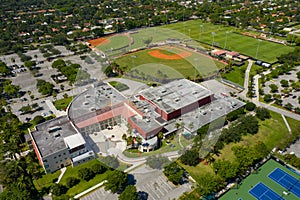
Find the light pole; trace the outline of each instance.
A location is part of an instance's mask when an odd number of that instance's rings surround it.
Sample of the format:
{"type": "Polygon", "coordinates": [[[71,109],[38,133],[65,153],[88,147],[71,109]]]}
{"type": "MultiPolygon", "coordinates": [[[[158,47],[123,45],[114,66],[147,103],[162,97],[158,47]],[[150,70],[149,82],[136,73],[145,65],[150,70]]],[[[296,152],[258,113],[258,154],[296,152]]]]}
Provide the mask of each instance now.
{"type": "Polygon", "coordinates": [[[196,79],[196,68],[197,66],[198,68],[198,61],[197,63],[198,59],[199,58],[194,58],[195,63],[196,65],[196,67],[194,66],[194,83],[196,79]]]}
{"type": "Polygon", "coordinates": [[[258,44],[256,54],[256,58],[255,56],[256,60],[258,58],[258,54],[260,43],[262,40],[258,39],[258,44]]]}
{"type": "Polygon", "coordinates": [[[203,25],[200,25],[199,40],[200,42],[200,35],[202,35],[203,29],[203,25]]]}
{"type": "Polygon", "coordinates": [[[225,51],[226,49],[227,42],[228,34],[230,32],[226,31],[226,37],[224,47],[225,51]]]}
{"type": "Polygon", "coordinates": [[[275,22],[271,22],[272,25],[271,26],[270,36],[273,32],[272,31],[274,23],[275,22]]]}
{"type": "Polygon", "coordinates": [[[214,37],[216,33],[214,32],[212,32],[212,46],[214,46],[214,37]]]}

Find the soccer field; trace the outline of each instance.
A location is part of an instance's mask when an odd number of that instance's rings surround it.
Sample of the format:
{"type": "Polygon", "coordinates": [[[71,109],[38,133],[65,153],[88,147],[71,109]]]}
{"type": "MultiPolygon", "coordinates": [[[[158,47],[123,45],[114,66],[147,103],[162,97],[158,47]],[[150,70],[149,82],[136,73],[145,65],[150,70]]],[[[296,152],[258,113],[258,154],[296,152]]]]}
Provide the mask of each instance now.
{"type": "Polygon", "coordinates": [[[261,42],[257,39],[239,34],[238,33],[239,30],[237,30],[233,27],[226,26],[222,25],[215,25],[208,23],[204,23],[199,20],[193,20],[191,21],[183,22],[162,26],[162,28],[174,30],[184,34],[192,39],[212,45],[212,44],[220,46],[222,48],[226,47],[226,48],[246,55],[255,58],[257,50],[258,48],[258,59],[272,63],[277,61],[277,57],[282,54],[287,53],[294,49],[291,47],[263,40],[261,42]]]}
{"type": "Polygon", "coordinates": [[[149,75],[159,77],[159,76],[171,78],[176,78],[189,77],[193,78],[195,74],[204,77],[216,72],[220,69],[224,67],[224,64],[213,60],[210,57],[178,47],[162,46],[164,47],[160,47],[139,51],[134,53],[128,54],[116,59],[115,62],[121,66],[122,70],[128,73],[133,72],[139,71],[138,74],[144,73],[145,76],[149,75]]]}
{"type": "Polygon", "coordinates": [[[254,172],[241,182],[238,187],[236,186],[228,191],[226,194],[219,198],[221,200],[227,200],[240,199],[244,200],[267,199],[280,199],[280,198],[288,200],[294,200],[300,198],[296,196],[300,193],[299,183],[295,182],[288,182],[292,179],[299,180],[300,176],[272,159],[268,161],[256,171],[254,172]],[[279,174],[278,170],[282,172],[283,176],[278,177],[277,176],[278,180],[273,180],[274,176],[279,174]],[[287,196],[283,193],[284,191],[289,193],[287,196]],[[290,189],[290,192],[287,190],[290,189]]]}

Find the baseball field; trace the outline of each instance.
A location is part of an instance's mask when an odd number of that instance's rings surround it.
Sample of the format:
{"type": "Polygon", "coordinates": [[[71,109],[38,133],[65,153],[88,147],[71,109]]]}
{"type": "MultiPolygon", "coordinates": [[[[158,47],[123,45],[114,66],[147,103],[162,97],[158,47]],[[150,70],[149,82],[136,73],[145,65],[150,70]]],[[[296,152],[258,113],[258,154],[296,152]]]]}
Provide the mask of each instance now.
{"type": "Polygon", "coordinates": [[[116,59],[115,62],[120,65],[122,70],[128,73],[135,73],[142,74],[145,76],[149,75],[153,76],[171,78],[188,77],[193,78],[194,76],[198,76],[205,77],[214,73],[218,71],[219,69],[224,67],[223,63],[216,61],[206,55],[180,47],[168,46],[162,46],[154,48],[138,51],[134,53],[127,54],[116,59]]]}

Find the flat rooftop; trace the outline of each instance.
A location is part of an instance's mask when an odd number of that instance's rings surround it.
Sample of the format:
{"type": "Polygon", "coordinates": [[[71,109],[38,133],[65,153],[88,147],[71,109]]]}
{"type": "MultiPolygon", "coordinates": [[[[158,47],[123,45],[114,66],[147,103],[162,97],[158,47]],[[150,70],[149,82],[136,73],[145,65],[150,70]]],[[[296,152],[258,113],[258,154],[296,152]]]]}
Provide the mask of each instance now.
{"type": "Polygon", "coordinates": [[[124,96],[121,94],[115,89],[106,83],[100,82],[87,90],[76,97],[73,100],[69,108],[68,113],[69,117],[72,119],[78,118],[90,113],[95,113],[96,116],[96,111],[99,110],[107,108],[122,102],[126,100],[124,96]]]}
{"type": "Polygon", "coordinates": [[[161,86],[153,88],[149,88],[140,92],[140,95],[156,104],[158,107],[167,113],[169,113],[182,108],[193,103],[205,98],[213,94],[213,93],[204,87],[198,84],[193,82],[186,79],[181,79],[173,81],[161,86]]]}
{"type": "Polygon", "coordinates": [[[185,128],[192,132],[196,131],[199,128],[223,116],[225,116],[229,113],[245,105],[245,103],[234,98],[228,96],[214,95],[215,98],[212,102],[202,106],[197,109],[192,111],[185,114],[181,117],[185,125],[185,128]],[[188,125],[192,123],[193,124],[192,128],[188,125]]]}
{"type": "Polygon", "coordinates": [[[146,133],[150,132],[151,131],[161,127],[162,128],[163,126],[154,119],[149,117],[147,117],[143,119],[137,116],[132,116],[130,119],[137,125],[146,133]]]}
{"type": "Polygon", "coordinates": [[[31,134],[42,156],[43,157],[44,157],[53,153],[67,148],[66,144],[65,143],[64,138],[77,134],[77,132],[73,127],[67,117],[68,116],[63,116],[49,121],[47,121],[36,126],[36,130],[31,132],[31,134]]]}

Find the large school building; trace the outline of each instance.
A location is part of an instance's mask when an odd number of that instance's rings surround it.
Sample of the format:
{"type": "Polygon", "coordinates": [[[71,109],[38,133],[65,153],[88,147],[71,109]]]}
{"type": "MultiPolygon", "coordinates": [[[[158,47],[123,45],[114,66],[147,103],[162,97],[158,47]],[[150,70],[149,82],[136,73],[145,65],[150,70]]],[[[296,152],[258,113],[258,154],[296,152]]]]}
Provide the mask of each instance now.
{"type": "Polygon", "coordinates": [[[95,84],[90,88],[74,98],[68,109],[67,116],[48,121],[36,126],[36,130],[30,133],[33,147],[41,163],[47,172],[52,172],[64,166],[71,164],[76,165],[86,161],[94,157],[94,153],[86,144],[86,139],[90,134],[119,125],[128,125],[132,130],[132,134],[143,138],[143,142],[140,146],[139,151],[146,151],[154,150],[156,146],[156,137],[160,131],[167,135],[176,131],[175,124],[179,120],[189,123],[184,123],[184,127],[190,134],[195,133],[198,128],[244,105],[244,103],[230,97],[213,93],[201,85],[185,79],[179,79],[157,87],[151,87],[141,91],[132,97],[128,98],[108,84],[101,82],[95,84]],[[193,122],[193,126],[189,125],[193,122]]]}

